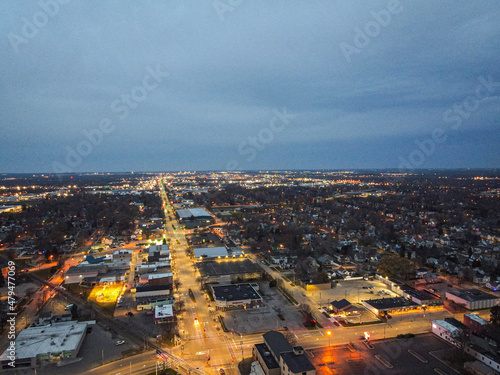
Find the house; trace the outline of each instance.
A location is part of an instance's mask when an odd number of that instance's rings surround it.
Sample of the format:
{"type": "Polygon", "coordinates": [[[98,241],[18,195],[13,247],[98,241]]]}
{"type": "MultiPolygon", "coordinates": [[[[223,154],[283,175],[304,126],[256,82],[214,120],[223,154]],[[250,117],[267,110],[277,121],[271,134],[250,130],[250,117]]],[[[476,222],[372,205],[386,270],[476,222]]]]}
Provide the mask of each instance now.
{"type": "Polygon", "coordinates": [[[320,267],[317,261],[313,257],[309,256],[307,259],[308,263],[309,263],[309,267],[313,269],[318,269],[320,267]]]}
{"type": "Polygon", "coordinates": [[[496,280],[497,281],[490,281],[486,283],[486,287],[494,291],[499,291],[500,289],[500,281],[496,280]]]}
{"type": "Polygon", "coordinates": [[[322,255],[317,259],[317,263],[322,266],[335,266],[336,264],[334,261],[333,257],[332,257],[329,255],[322,255]]]}
{"type": "Polygon", "coordinates": [[[428,273],[430,272],[425,268],[418,268],[416,271],[416,277],[418,278],[422,278],[428,273]]]}
{"type": "Polygon", "coordinates": [[[429,264],[434,265],[434,266],[438,265],[439,261],[438,259],[431,257],[429,257],[426,262],[429,264]]]}

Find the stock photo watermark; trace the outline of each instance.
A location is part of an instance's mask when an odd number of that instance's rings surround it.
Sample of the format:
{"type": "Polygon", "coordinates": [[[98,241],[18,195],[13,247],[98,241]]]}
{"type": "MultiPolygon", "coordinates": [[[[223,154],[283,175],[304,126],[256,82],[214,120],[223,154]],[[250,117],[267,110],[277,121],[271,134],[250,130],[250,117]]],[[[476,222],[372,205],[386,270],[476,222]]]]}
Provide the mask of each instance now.
{"type": "Polygon", "coordinates": [[[34,13],[30,18],[22,17],[21,19],[22,25],[19,33],[10,32],[6,35],[12,47],[17,54],[19,51],[19,46],[28,44],[30,40],[37,36],[40,30],[48,24],[50,19],[58,15],[60,9],[60,5],[68,4],[70,0],[40,0],[38,3],[40,10],[34,13]]]}
{"type": "Polygon", "coordinates": [[[16,333],[16,319],[17,315],[16,308],[17,304],[16,299],[17,299],[16,292],[16,266],[14,261],[8,261],[7,282],[7,305],[8,303],[7,322],[8,326],[7,339],[9,340],[8,347],[6,351],[7,355],[8,365],[9,366],[14,368],[16,359],[16,347],[15,343],[16,333]]]}
{"type": "Polygon", "coordinates": [[[216,12],[221,22],[223,22],[225,18],[224,14],[228,12],[233,12],[235,8],[239,6],[242,2],[244,0],[214,0],[213,5],[216,12]]]}
{"type": "MultiPolygon", "coordinates": [[[[83,139],[74,147],[66,146],[66,156],[63,162],[55,161],[52,164],[53,171],[57,174],[73,172],[75,168],[79,166],[85,157],[89,156],[103,141],[106,135],[111,134],[116,128],[115,124],[111,118],[107,117],[103,117],[99,122],[97,127],[90,130],[82,130],[83,139]]],[[[119,120],[124,120],[129,116],[131,109],[137,108],[140,103],[146,100],[150,92],[157,88],[170,73],[161,70],[158,64],[154,69],[150,66],[146,67],[147,74],[143,78],[140,85],[134,87],[113,101],[110,105],[110,110],[113,114],[117,115],[119,120]]]]}
{"type": "MultiPolygon", "coordinates": [[[[479,83],[476,87],[473,95],[469,95],[463,100],[455,104],[444,112],[442,118],[445,123],[453,124],[450,130],[458,130],[462,125],[464,120],[468,119],[472,113],[478,110],[481,101],[491,96],[500,86],[500,82],[493,81],[492,77],[485,78],[481,76],[477,78],[479,83]]],[[[431,136],[423,140],[415,140],[416,148],[411,151],[406,158],[399,156],[399,169],[414,169],[420,167],[428,157],[429,157],[437,150],[437,145],[442,144],[447,141],[449,129],[441,127],[437,127],[432,130],[431,136]]]]}
{"type": "MultiPolygon", "coordinates": [[[[245,160],[249,162],[253,161],[256,157],[259,151],[263,151],[266,147],[268,145],[274,141],[275,134],[282,132],[290,122],[292,120],[296,117],[296,115],[288,113],[286,107],[280,112],[277,108],[273,109],[273,113],[274,115],[269,122],[268,126],[260,129],[256,136],[248,136],[245,141],[241,142],[238,147],[238,152],[241,157],[246,156],[245,160]]],[[[240,167],[240,162],[237,160],[232,160],[226,163],[226,170],[238,170],[240,167]]]]}
{"type": "Polygon", "coordinates": [[[364,26],[363,28],[358,27],[354,27],[354,35],[352,44],[341,42],[339,46],[347,62],[351,64],[353,54],[358,54],[371,43],[372,39],[379,36],[383,28],[387,27],[391,23],[393,16],[402,12],[403,8],[399,0],[390,0],[387,5],[387,7],[378,11],[370,11],[371,18],[364,26]]]}
{"type": "Polygon", "coordinates": [[[377,362],[372,362],[376,365],[370,365],[365,368],[364,375],[381,375],[385,373],[388,369],[393,367],[389,360],[395,360],[402,354],[403,350],[405,350],[412,345],[414,339],[407,339],[409,340],[386,341],[382,347],[381,345],[382,350],[386,353],[374,357],[379,361],[377,362]]]}

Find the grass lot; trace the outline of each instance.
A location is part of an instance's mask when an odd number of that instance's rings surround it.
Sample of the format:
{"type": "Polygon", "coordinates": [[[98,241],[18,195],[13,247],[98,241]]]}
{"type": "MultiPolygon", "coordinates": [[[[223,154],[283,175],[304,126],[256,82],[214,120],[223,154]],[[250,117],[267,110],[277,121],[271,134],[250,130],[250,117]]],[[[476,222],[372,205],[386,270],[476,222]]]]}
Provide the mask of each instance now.
{"type": "Polygon", "coordinates": [[[281,291],[281,292],[289,301],[295,305],[298,305],[298,303],[285,289],[278,287],[277,289],[281,291]]]}
{"type": "Polygon", "coordinates": [[[116,301],[122,289],[122,285],[109,285],[107,286],[97,286],[93,288],[88,297],[88,299],[104,305],[110,303],[114,304],[116,301]]]}
{"type": "Polygon", "coordinates": [[[49,268],[45,269],[42,269],[38,271],[34,271],[31,273],[45,280],[48,280],[53,274],[52,270],[49,268]]]}

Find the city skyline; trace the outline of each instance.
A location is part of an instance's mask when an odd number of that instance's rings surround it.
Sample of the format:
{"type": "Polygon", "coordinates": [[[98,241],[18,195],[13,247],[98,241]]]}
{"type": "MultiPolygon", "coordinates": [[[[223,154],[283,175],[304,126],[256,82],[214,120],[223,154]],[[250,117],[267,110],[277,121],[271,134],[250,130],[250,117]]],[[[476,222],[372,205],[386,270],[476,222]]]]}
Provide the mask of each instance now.
{"type": "Polygon", "coordinates": [[[0,147],[0,173],[56,173],[186,170],[248,170],[439,169],[496,168],[500,165],[499,96],[500,89],[498,4],[482,1],[472,4],[447,1],[424,6],[403,1],[380,1],[363,4],[319,1],[307,4],[283,2],[273,4],[217,1],[199,5],[180,1],[131,4],[109,1],[96,7],[54,0],[20,5],[12,1],[0,4],[1,47],[4,52],[0,65],[2,128],[0,147]]]}

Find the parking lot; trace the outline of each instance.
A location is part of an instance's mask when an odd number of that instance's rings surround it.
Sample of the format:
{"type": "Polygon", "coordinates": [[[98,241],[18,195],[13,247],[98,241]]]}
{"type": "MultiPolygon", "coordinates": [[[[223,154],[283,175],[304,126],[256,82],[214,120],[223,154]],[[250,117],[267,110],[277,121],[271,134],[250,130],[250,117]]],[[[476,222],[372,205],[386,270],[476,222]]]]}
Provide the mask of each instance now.
{"type": "Polygon", "coordinates": [[[116,341],[120,339],[120,337],[102,329],[99,325],[92,325],[92,332],[86,335],[81,349],[78,356],[83,358],[81,361],[61,367],[57,367],[55,363],[41,368],[37,372],[41,375],[58,375],[86,373],[90,370],[104,363],[111,362],[123,358],[122,352],[132,349],[134,347],[126,342],[121,345],[116,345],[116,341]]]}
{"type": "Polygon", "coordinates": [[[442,356],[442,352],[454,350],[451,345],[431,334],[424,334],[408,340],[402,340],[394,339],[375,341],[371,343],[373,348],[371,349],[360,341],[353,343],[354,349],[350,349],[346,346],[327,349],[323,348],[307,351],[310,359],[316,367],[318,375],[368,374],[372,375],[387,374],[400,374],[417,375],[434,373],[436,368],[447,374],[457,374],[454,370],[434,357],[434,352],[439,352],[442,356]]]}
{"type": "Polygon", "coordinates": [[[265,306],[258,309],[241,310],[241,309],[224,312],[220,314],[224,317],[224,323],[227,329],[236,331],[243,334],[247,334],[264,332],[270,330],[283,329],[285,326],[292,330],[297,329],[303,329],[302,321],[303,319],[302,315],[295,306],[290,303],[276,288],[269,288],[268,283],[259,283],[261,295],[263,296],[265,306]],[[282,315],[283,320],[278,317],[278,313],[282,315]]]}
{"type": "Polygon", "coordinates": [[[326,308],[329,302],[336,300],[346,299],[352,304],[351,308],[347,309],[348,316],[346,316],[346,320],[352,323],[365,323],[378,321],[378,318],[365,308],[361,302],[364,300],[381,298],[386,297],[394,297],[398,295],[388,290],[386,284],[376,280],[371,281],[367,280],[353,280],[351,281],[341,281],[337,283],[336,287],[327,290],[302,292],[307,296],[317,305],[326,308]]]}

